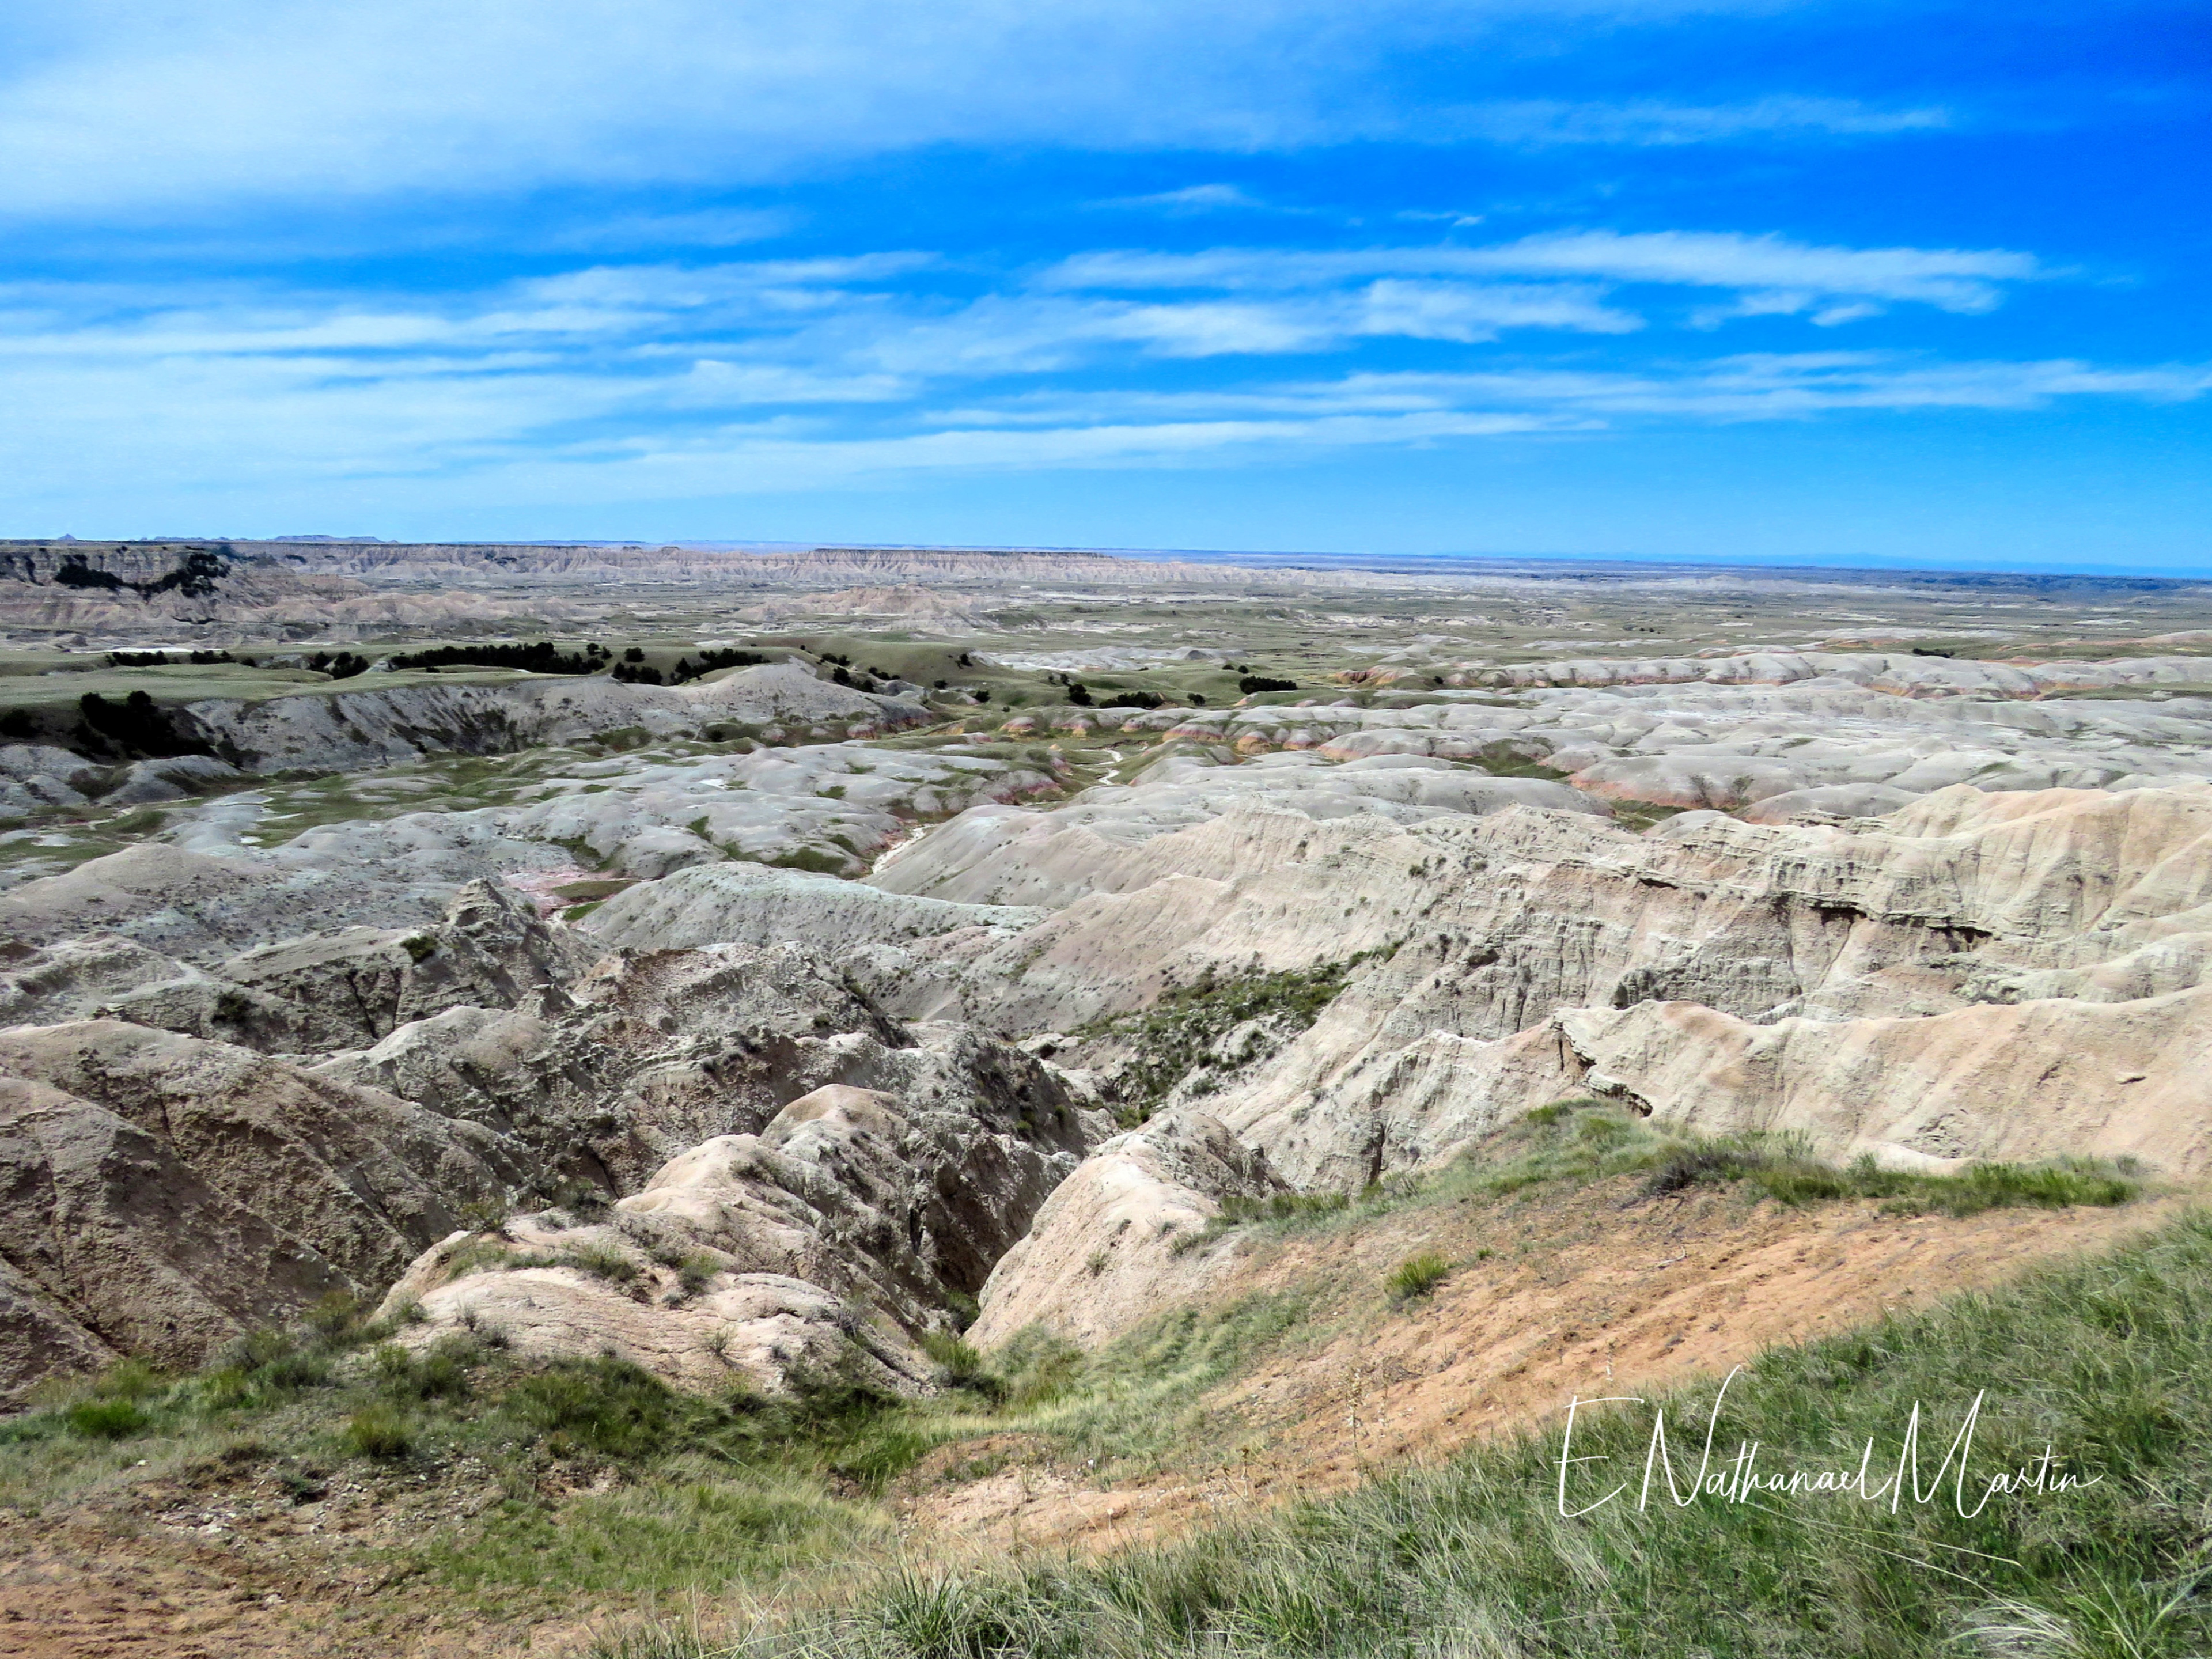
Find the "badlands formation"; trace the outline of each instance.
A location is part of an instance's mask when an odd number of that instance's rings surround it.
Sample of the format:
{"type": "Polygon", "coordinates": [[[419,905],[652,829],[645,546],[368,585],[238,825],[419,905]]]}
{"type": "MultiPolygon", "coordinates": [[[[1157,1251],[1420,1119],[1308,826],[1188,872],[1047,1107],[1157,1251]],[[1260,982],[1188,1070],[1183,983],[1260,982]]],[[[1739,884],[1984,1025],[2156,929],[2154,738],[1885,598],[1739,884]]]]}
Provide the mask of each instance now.
{"type": "Polygon", "coordinates": [[[1685,1131],[1790,1133],[1823,1158],[1945,1171],[1978,1161],[2123,1157],[2183,1182],[2212,1165],[2212,597],[2191,584],[1507,567],[1351,572],[918,550],[399,547],[323,543],[15,546],[0,557],[0,1391],[135,1358],[182,1368],[337,1291],[381,1305],[410,1346],[489,1327],[524,1357],[617,1353],[689,1390],[746,1378],[769,1393],[835,1364],[894,1394],[935,1387],[924,1340],[960,1329],[986,1349],[1037,1324],[1094,1345],[1209,1282],[1224,1203],[1338,1193],[1440,1167],[1534,1108],[1587,1097],[1685,1131]],[[1252,1010],[1169,1054],[1161,1011],[1252,1010]],[[572,660],[532,672],[493,648],[547,639],[572,660]]]}

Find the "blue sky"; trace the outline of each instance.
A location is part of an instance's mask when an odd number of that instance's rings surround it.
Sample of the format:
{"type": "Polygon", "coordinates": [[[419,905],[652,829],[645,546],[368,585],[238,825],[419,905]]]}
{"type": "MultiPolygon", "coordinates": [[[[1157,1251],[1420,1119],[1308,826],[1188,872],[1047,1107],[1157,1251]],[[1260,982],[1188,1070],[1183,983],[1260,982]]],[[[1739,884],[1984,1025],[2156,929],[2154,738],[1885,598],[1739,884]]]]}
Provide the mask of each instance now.
{"type": "Polygon", "coordinates": [[[1139,1],[384,0],[367,6],[275,0],[18,0],[0,33],[0,533],[802,539],[1837,560],[2212,570],[2212,95],[2203,9],[2099,4],[1942,5],[1264,0],[1206,8],[1139,1]]]}

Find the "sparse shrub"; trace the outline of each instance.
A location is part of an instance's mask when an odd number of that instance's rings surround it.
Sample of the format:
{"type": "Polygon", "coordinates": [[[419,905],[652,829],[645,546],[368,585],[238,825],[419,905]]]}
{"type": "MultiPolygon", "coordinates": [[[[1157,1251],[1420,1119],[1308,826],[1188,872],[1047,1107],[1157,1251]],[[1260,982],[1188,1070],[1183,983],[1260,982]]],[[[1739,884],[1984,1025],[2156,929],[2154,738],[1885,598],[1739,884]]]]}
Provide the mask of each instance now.
{"type": "Polygon", "coordinates": [[[97,693],[88,693],[78,700],[83,730],[99,741],[113,745],[125,753],[155,757],[212,753],[212,744],[194,734],[196,725],[189,715],[161,708],[143,689],[131,691],[120,702],[112,702],[97,693]]]}
{"type": "Polygon", "coordinates": [[[70,1407],[65,1413],[69,1430],[83,1439],[117,1440],[134,1436],[149,1426],[150,1418],[136,1400],[126,1398],[95,1398],[81,1401],[70,1407]]]}
{"type": "Polygon", "coordinates": [[[412,1448],[412,1437],[406,1420],[392,1406],[379,1402],[366,1407],[351,1415],[340,1436],[343,1444],[352,1454],[380,1461],[395,1461],[405,1457],[412,1448]]]}
{"type": "Polygon", "coordinates": [[[662,1382],[635,1364],[607,1355],[592,1359],[557,1362],[514,1386],[501,1402],[501,1411],[543,1437],[548,1449],[558,1457],[588,1450],[612,1456],[639,1457],[664,1449],[678,1437],[682,1415],[678,1401],[662,1382]]]}
{"type": "Polygon", "coordinates": [[[1579,1111],[1594,1108],[1603,1109],[1609,1104],[1598,1097],[1584,1096],[1554,1102],[1532,1109],[1523,1115],[1519,1121],[1522,1124],[1541,1127],[1554,1127],[1567,1121],[1579,1111]]]}
{"type": "MultiPolygon", "coordinates": [[[[550,674],[580,675],[594,672],[599,658],[589,653],[563,653],[552,640],[526,643],[487,643],[438,647],[417,652],[396,653],[387,660],[393,671],[460,666],[486,666],[550,674]]],[[[641,659],[642,653],[632,648],[630,660],[641,659]]]]}
{"type": "Polygon", "coordinates": [[[1085,1267],[1088,1275],[1094,1278],[1101,1276],[1109,1264],[1109,1255],[1104,1249],[1092,1250],[1085,1260],[1085,1267]]]}
{"type": "Polygon", "coordinates": [[[396,1343],[380,1346],[374,1357],[374,1370],[383,1389],[397,1400],[456,1400],[467,1397],[471,1391],[469,1372],[483,1360],[482,1350],[474,1336],[454,1334],[440,1338],[418,1357],[396,1343]]]}
{"type": "Polygon", "coordinates": [[[240,1372],[246,1385],[256,1393],[283,1392],[323,1386],[329,1382],[331,1362],[327,1355],[303,1348],[295,1334],[283,1330],[265,1329],[246,1334],[227,1345],[216,1359],[217,1369],[240,1372]]]}
{"type": "Polygon", "coordinates": [[[101,1373],[92,1384],[92,1393],[99,1398],[138,1401],[161,1392],[167,1386],[165,1381],[144,1362],[135,1358],[123,1360],[101,1373]]]}
{"type": "Polygon", "coordinates": [[[921,1346],[938,1367],[937,1380],[941,1386],[968,1389],[994,1400],[1003,1399],[1006,1391],[1003,1381],[993,1371],[984,1355],[971,1345],[948,1333],[929,1332],[921,1337],[921,1346]]]}
{"type": "Polygon", "coordinates": [[[349,1291],[335,1290],[326,1293],[307,1309],[302,1318],[309,1329],[325,1344],[343,1345],[362,1324],[364,1311],[359,1300],[349,1291]]]}
{"type": "Polygon", "coordinates": [[[686,1297],[696,1297],[705,1291],[722,1268],[722,1264],[714,1257],[702,1252],[693,1252],[682,1257],[675,1265],[682,1294],[686,1297]]]}
{"type": "Polygon", "coordinates": [[[1404,1261],[1386,1277],[1385,1286],[1395,1301],[1403,1302],[1431,1294],[1454,1269],[1448,1259],[1432,1252],[1421,1252],[1404,1261]]]}
{"type": "Polygon", "coordinates": [[[2142,1193],[2141,1182],[2124,1167],[2069,1159],[2038,1165],[1989,1163],[1945,1174],[1882,1169],[1869,1156],[1841,1167],[1821,1162],[1800,1143],[1747,1139],[1677,1145],[1652,1171],[1643,1189],[1647,1197],[1670,1196],[1699,1186],[1747,1182],[1781,1203],[1792,1206],[1852,1199],[1878,1199],[1888,1214],[1942,1213],[1960,1218],[2000,1207],[2112,1206],[2131,1201],[2142,1193]]]}
{"type": "Polygon", "coordinates": [[[1351,1200],[1342,1193],[1300,1194],[1285,1192],[1257,1199],[1232,1195],[1222,1200],[1218,1216],[1225,1225],[1268,1221],[1293,1221],[1316,1216],[1332,1215],[1346,1210],[1351,1200]]]}
{"type": "Polygon", "coordinates": [[[1073,1392],[1081,1374],[1084,1357],[1081,1349],[1040,1327],[1032,1327],[1014,1334],[999,1352],[1000,1371],[1006,1382],[1005,1404],[1009,1411],[1020,1412],[1057,1402],[1073,1392]]]}
{"type": "Polygon", "coordinates": [[[306,659],[305,666],[313,672],[326,673],[331,680],[341,680],[356,677],[367,672],[371,665],[368,659],[350,652],[342,651],[334,654],[319,651],[306,659]]]}
{"type": "Polygon", "coordinates": [[[571,1267],[619,1285],[627,1285],[635,1279],[640,1271],[638,1264],[623,1251],[612,1246],[597,1242],[587,1242],[569,1248],[559,1260],[559,1265],[571,1267]]]}
{"type": "Polygon", "coordinates": [[[1209,1051],[1222,1037],[1247,1022],[1261,1019],[1282,1035],[1304,1030],[1336,997],[1351,971],[1370,957],[1361,953],[1342,962],[1285,972],[1215,978],[1211,973],[1192,986],[1170,990],[1150,1011],[1093,1024],[1079,1035],[1126,1037],[1136,1054],[1115,1075],[1113,1087],[1121,1102],[1117,1119],[1125,1128],[1144,1122],[1183,1079],[1216,1062],[1209,1051]]]}
{"type": "Polygon", "coordinates": [[[945,1297],[945,1305],[952,1318],[957,1330],[963,1332],[971,1327],[981,1316],[980,1304],[974,1297],[957,1291],[946,1291],[945,1297]]]}
{"type": "MultiPolygon", "coordinates": [[[[149,806],[140,808],[125,814],[113,820],[106,826],[109,833],[118,836],[140,836],[149,835],[160,830],[166,821],[167,814],[160,809],[149,806]]],[[[220,1012],[222,998],[219,994],[218,1006],[220,1012]]]]}

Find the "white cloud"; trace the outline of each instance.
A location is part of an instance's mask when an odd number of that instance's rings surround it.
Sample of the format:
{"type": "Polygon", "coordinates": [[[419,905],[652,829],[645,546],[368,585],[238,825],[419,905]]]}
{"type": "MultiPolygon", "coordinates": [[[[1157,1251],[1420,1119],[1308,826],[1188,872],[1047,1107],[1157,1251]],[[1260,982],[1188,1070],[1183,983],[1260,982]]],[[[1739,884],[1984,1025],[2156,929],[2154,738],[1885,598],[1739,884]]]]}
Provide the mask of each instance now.
{"type": "Polygon", "coordinates": [[[1095,208],[1158,210],[1171,216],[1186,216],[1211,212],[1228,210],[1292,211],[1277,208],[1234,185],[1209,183],[1151,194],[1105,199],[1091,204],[1095,208]]]}
{"type": "Polygon", "coordinates": [[[1470,343],[1494,339],[1506,328],[1541,328],[1610,334],[1631,333],[1644,326],[1641,318],[1603,304],[1599,291],[1582,284],[1491,285],[1389,279],[1371,283],[1360,296],[1362,317],[1357,331],[1364,334],[1470,343]]]}
{"type": "Polygon", "coordinates": [[[1628,426],[1813,419],[1843,411],[2031,410],[2078,399],[2179,402],[2212,394],[2212,365],[2115,366],[2071,360],[1947,362],[1876,352],[1743,355],[1636,371],[1553,367],[1269,380],[1185,392],[1138,387],[991,393],[1008,372],[1103,352],[1192,354],[1305,349],[1395,307],[1383,327],[1437,335],[1487,326],[1450,287],[1358,291],[1342,311],[1255,301],[1182,306],[1014,298],[918,328],[908,317],[801,313],[796,326],[683,339],[612,325],[609,301],[714,307],[750,280],[724,271],[696,283],[650,269],[580,273],[550,294],[489,295],[474,314],[395,307],[385,313],[246,295],[228,308],[201,295],[191,313],[57,328],[49,309],[0,312],[34,321],[32,338],[0,323],[12,396],[0,410],[0,471],[58,499],[88,499],[125,470],[141,489],[248,491],[390,483],[413,500],[534,498],[554,503],[788,491],[907,472],[1161,465],[1224,466],[1267,454],[1465,441],[1521,434],[1589,434],[1628,426]],[[982,390],[966,408],[933,411],[922,401],[933,386],[982,390]]]}
{"type": "Polygon", "coordinates": [[[1488,103],[1468,110],[1459,124],[1464,131],[1503,143],[1528,145],[1605,145],[1665,147],[1723,142],[1756,137],[1816,135],[1866,137],[1942,130],[1953,125],[1952,113],[1939,106],[1883,109],[1850,100],[1777,95],[1732,105],[1694,106],[1647,100],[1604,103],[1531,100],[1488,103]]]}
{"type": "Polygon", "coordinates": [[[1483,251],[1494,269],[1528,273],[1548,272],[1638,282],[1776,291],[1923,303],[1955,312],[1983,312],[2001,302],[2001,283],[2028,280],[2043,274],[2033,255],[2002,250],[1835,247],[1809,245],[1772,235],[1753,237],[1733,233],[1663,232],[1626,234],[1601,230],[1548,234],[1483,251]]]}
{"type": "Polygon", "coordinates": [[[2072,359],[1952,362],[1873,351],[1738,355],[1632,369],[1525,356],[1539,344],[1632,333],[1642,319],[1607,298],[1608,283],[1666,280],[1736,290],[1729,304],[1810,316],[1908,298],[1971,308],[1951,283],[1998,283],[2035,269],[2020,254],[1815,248],[1759,238],[1586,233],[1472,250],[1386,250],[1280,258],[1247,249],[1189,256],[1102,255],[1056,268],[1057,288],[931,297],[927,286],[973,289],[975,276],[917,251],[805,260],[604,264],[459,294],[366,295],[242,283],[0,286],[0,346],[10,394],[0,405],[0,471],[16,501],[95,498],[118,474],[170,491],[477,478],[495,491],[545,480],[549,501],[586,500],[598,477],[605,499],[801,489],[806,482],[930,470],[1238,464],[1249,456],[1673,424],[1814,419],[1845,411],[2033,410],[2073,400],[2185,401],[2212,394],[2212,366],[2108,366],[2072,359]],[[1469,345],[1510,332],[1516,359],[1450,350],[1443,371],[1315,376],[1313,357],[1378,338],[1469,345]],[[1194,389],[1159,363],[1220,359],[1194,389]]]}
{"type": "Polygon", "coordinates": [[[1188,255],[1127,251],[1080,253],[1042,273],[1040,286],[1063,290],[1122,291],[1167,289],[1293,290],[1380,276],[1538,276],[1741,290],[1739,314],[1826,309],[1830,301],[1918,302],[1962,313],[1988,310],[2002,301],[2003,283],[2046,276],[2033,255],[2005,250],[1840,247],[1808,244],[1776,235],[1674,231],[1631,234],[1591,229],[1545,234],[1486,246],[1382,247],[1336,252],[1223,247],[1188,255]]]}
{"type": "Polygon", "coordinates": [[[1301,389],[1299,395],[1332,408],[1346,398],[1364,408],[1395,400],[1399,407],[1504,406],[1603,416],[1642,416],[1724,421],[1796,419],[1852,409],[1904,411],[1950,409],[2031,411],[2070,398],[2117,398],[2164,403],[2191,401],[2212,392],[2212,363],[2109,368],[2076,360],[1929,362],[1894,353],[1744,354],[1668,370],[1633,373],[1530,368],[1498,373],[1358,375],[1301,389]]]}
{"type": "MultiPolygon", "coordinates": [[[[1474,43],[1502,20],[1533,15],[1592,20],[1680,12],[1684,0],[1371,0],[1355,14],[1328,0],[1257,0],[1208,8],[1160,0],[944,0],[927,7],[890,0],[28,0],[0,94],[0,211],[112,222],[118,215],[166,222],[234,201],[356,199],[393,192],[454,197],[555,185],[774,179],[822,161],[941,143],[1070,143],[1088,148],[1254,149],[1389,135],[1424,142],[1441,130],[1390,67],[1437,46],[1474,43]]],[[[1696,9],[1765,9],[1765,0],[1696,0],[1696,9]]]]}
{"type": "Polygon", "coordinates": [[[1563,330],[1591,333],[1626,333],[1641,326],[1640,319],[1606,306],[1586,289],[1567,283],[1534,287],[1384,282],[1344,292],[1285,297],[1188,299],[1169,303],[992,294],[941,318],[910,319],[888,314],[836,319],[802,348],[822,352],[844,341],[846,349],[894,373],[935,375],[1045,373],[1096,360],[1121,346],[1162,359],[1260,356],[1341,349],[1363,338],[1390,337],[1468,343],[1492,339],[1509,329],[1563,330]]]}

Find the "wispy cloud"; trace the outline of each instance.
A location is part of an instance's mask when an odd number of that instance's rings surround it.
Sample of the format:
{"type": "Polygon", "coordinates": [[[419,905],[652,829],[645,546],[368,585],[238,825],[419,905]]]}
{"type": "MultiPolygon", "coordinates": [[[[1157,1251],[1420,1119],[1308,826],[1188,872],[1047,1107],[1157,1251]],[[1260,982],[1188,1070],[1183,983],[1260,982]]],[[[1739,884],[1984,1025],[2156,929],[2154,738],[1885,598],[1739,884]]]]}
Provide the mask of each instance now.
{"type": "Polygon", "coordinates": [[[1571,284],[1523,286],[1383,281],[1346,291],[1311,295],[1189,299],[1163,302],[994,294],[942,318],[900,321],[872,316],[860,325],[868,337],[854,349],[887,368],[923,374],[1042,373],[1095,360],[1115,347],[1133,348],[1149,356],[1188,359],[1328,351],[1364,339],[1389,337],[1473,343],[1494,339],[1509,330],[1547,330],[1598,334],[1631,333],[1643,325],[1638,318],[1604,305],[1590,290],[1571,284]]]}
{"type": "Polygon", "coordinates": [[[172,490],[404,478],[410,490],[540,489],[545,501],[790,492],[830,482],[933,471],[1158,465],[1223,467],[1266,455],[1821,418],[1849,411],[2032,410],[2089,400],[2176,404],[2212,395],[2212,365],[2107,365],[2075,358],[1957,361],[1876,351],[1741,354],[1630,368],[1538,360],[1315,378],[1312,356],[1376,338],[1466,345],[1517,330],[1601,339],[1642,325],[1575,272],[1718,285],[1787,265],[1806,280],[1914,295],[1920,283],[1999,279],[2010,256],[1802,248],[1766,239],[1579,235],[1508,244],[1508,257],[1555,277],[1516,283],[1437,273],[1437,250],[1319,256],[1302,292],[1241,250],[1164,266],[1103,255],[1090,266],[1103,286],[1188,288],[1199,270],[1211,292],[1131,295],[1070,285],[930,301],[905,285],[944,266],[926,252],[710,264],[602,264],[428,301],[204,283],[178,294],[156,286],[23,284],[0,289],[0,344],[11,394],[0,412],[0,471],[49,490],[91,489],[127,453],[134,476],[172,490]],[[1175,390],[1146,380],[1147,362],[1235,360],[1238,380],[1175,390]]]}
{"type": "Polygon", "coordinates": [[[1479,412],[1526,415],[1550,429],[1600,430],[1631,424],[1799,421],[1840,411],[1962,410],[2029,411],[2075,398],[2112,398],[2155,404],[2185,403],[2212,395],[2212,363],[2112,367],[2077,360],[1930,362],[1899,353],[1742,354],[1637,373],[1540,368],[1458,374],[1356,374],[1324,380],[1279,380],[1227,389],[1185,392],[1117,390],[1079,392],[1045,390],[945,410],[931,417],[947,424],[1055,426],[1094,422],[1174,422],[1261,418],[1279,420],[1479,412]]]}
{"type": "MultiPolygon", "coordinates": [[[[1200,148],[1236,153],[1386,137],[1419,143],[1457,137],[1417,69],[1423,51],[1474,45],[1513,19],[1553,19],[1570,28],[1680,10],[1672,0],[1370,0],[1354,18],[1331,0],[1270,0],[1212,8],[1157,0],[1060,0],[1044,7],[995,0],[811,0],[804,6],[739,0],[393,0],[346,7],[313,0],[101,0],[94,5],[31,7],[0,86],[0,212],[112,222],[118,214],[167,222],[233,202],[358,200],[406,192],[458,197],[560,185],[714,183],[787,178],[818,161],[941,143],[1072,145],[1091,149],[1200,148]]],[[[1760,9],[1767,0],[1703,0],[1698,10],[1760,9]]]]}
{"type": "Polygon", "coordinates": [[[1295,212],[1302,210],[1279,207],[1251,194],[1234,184],[1208,183],[1148,194],[1108,198],[1090,204],[1092,208],[1155,211],[1176,218],[1223,211],[1256,211],[1295,212]]]}
{"type": "Polygon", "coordinates": [[[1340,251],[1223,248],[1194,253],[1103,252],[1074,255],[1041,274],[1039,286],[1062,290],[1297,289],[1381,276],[1547,276],[1733,290],[1759,296],[1753,309],[1795,313],[1844,302],[1915,302],[1960,313],[1984,312],[2002,302],[2005,284],[2045,276],[2033,255],[2004,250],[1844,247],[1808,244],[1777,235],[1674,231],[1623,234],[1605,229],[1549,233],[1486,246],[1382,247],[1340,251]]]}
{"type": "Polygon", "coordinates": [[[719,248],[769,240],[789,233],[799,217],[792,210],[719,208],[665,213],[624,212],[562,224],[535,238],[535,245],[550,250],[592,252],[662,247],[719,248]]]}
{"type": "Polygon", "coordinates": [[[1524,145],[1596,145],[1674,147],[1778,137],[1875,137],[1941,131],[1954,125],[1952,112],[1938,105],[1885,109],[1852,100],[1776,94],[1745,102],[1700,106],[1652,100],[1608,103],[1530,100],[1491,103],[1473,107],[1461,118],[1468,132],[1498,142],[1524,145]]]}

